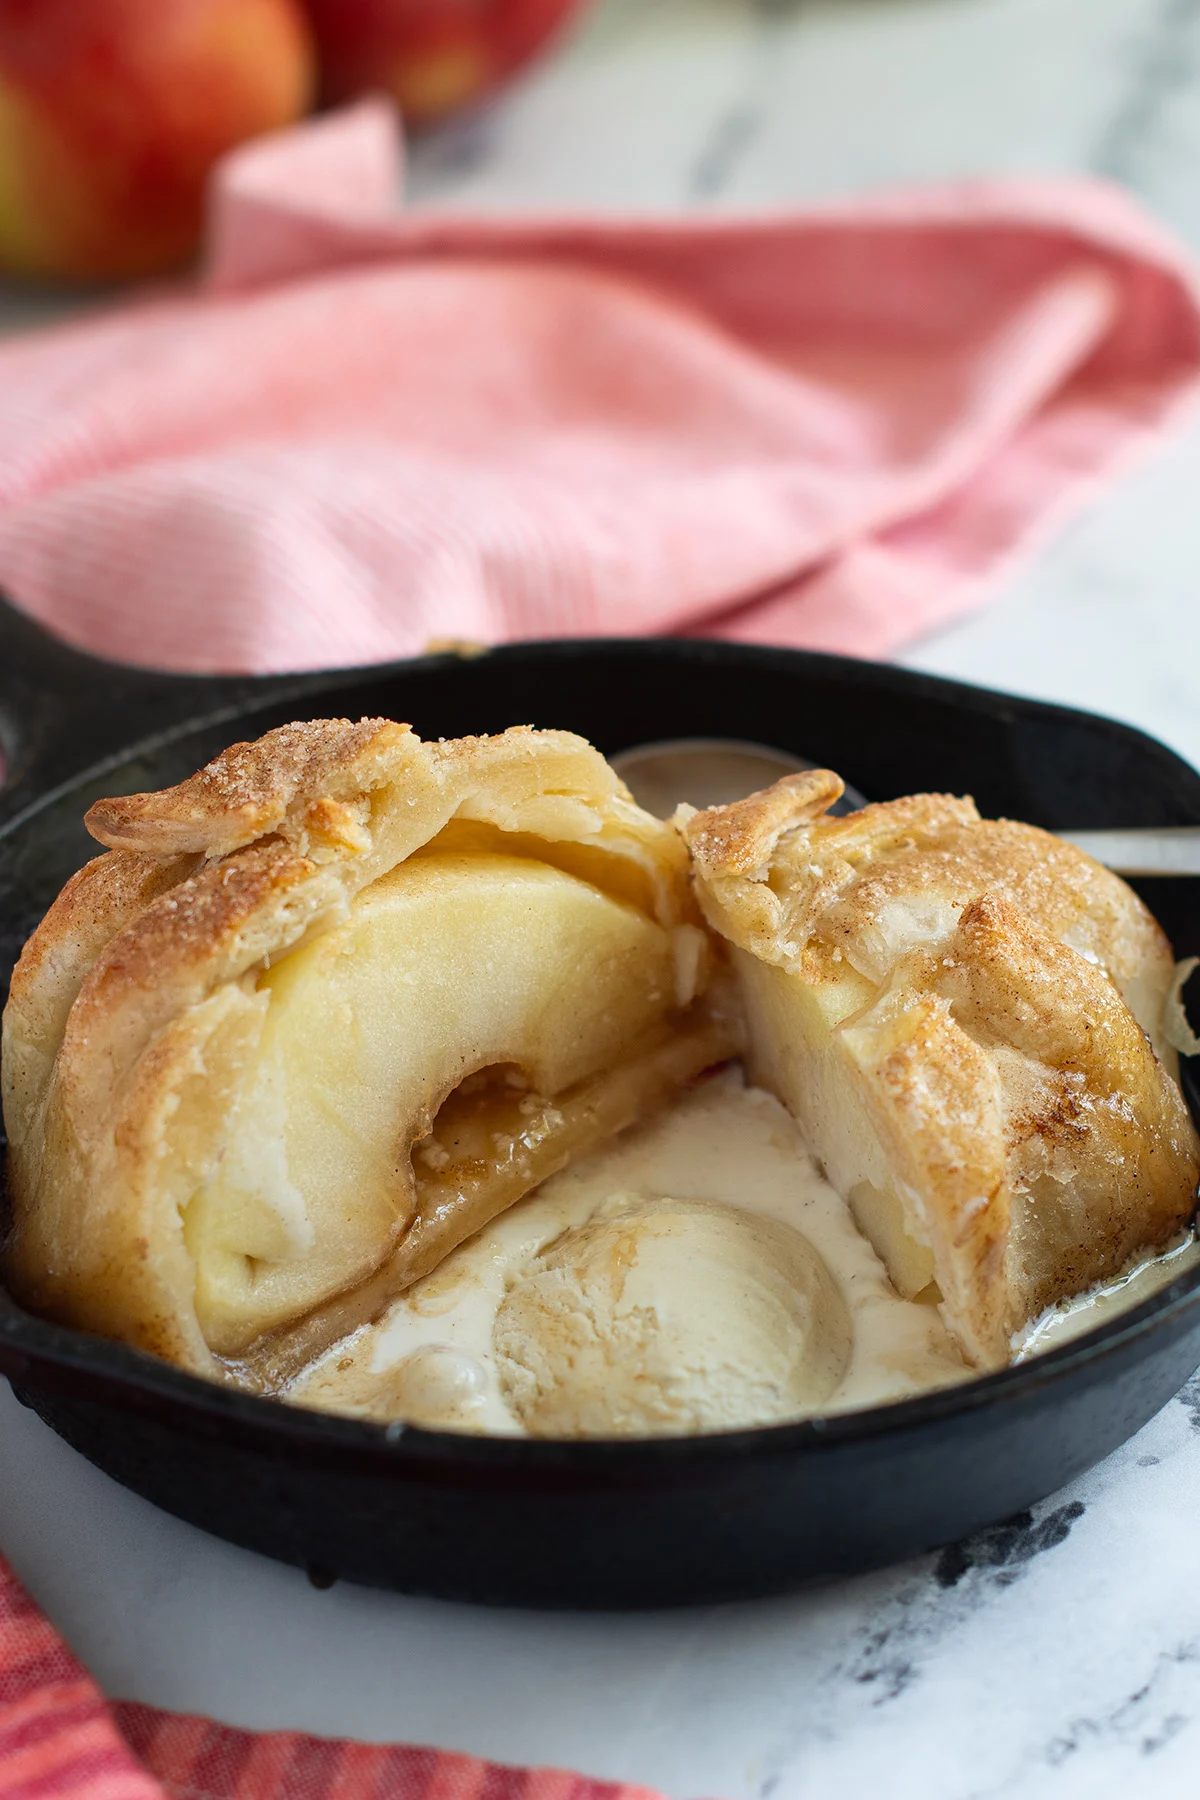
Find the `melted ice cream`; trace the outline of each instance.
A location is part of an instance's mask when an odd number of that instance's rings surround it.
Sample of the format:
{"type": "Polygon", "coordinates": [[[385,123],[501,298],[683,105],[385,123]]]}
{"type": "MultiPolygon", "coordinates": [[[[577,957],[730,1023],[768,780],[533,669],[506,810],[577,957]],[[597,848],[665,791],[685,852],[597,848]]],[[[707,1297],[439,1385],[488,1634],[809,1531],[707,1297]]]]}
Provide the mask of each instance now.
{"type": "Polygon", "coordinates": [[[297,1403],[379,1419],[396,1419],[488,1433],[523,1434],[522,1414],[531,1419],[531,1380],[542,1389],[535,1425],[538,1435],[569,1435],[624,1406],[626,1431],[719,1429],[871,1406],[971,1377],[933,1306],[900,1299],[840,1197],[818,1172],[783,1106],[732,1070],[704,1084],[673,1109],[555,1177],[458,1250],[374,1325],[338,1347],[295,1385],[289,1397],[297,1403]],[[611,1400],[612,1358],[592,1354],[582,1375],[569,1369],[573,1353],[566,1339],[557,1349],[540,1327],[497,1333],[497,1315],[509,1320],[526,1284],[552,1269],[569,1234],[618,1217],[636,1232],[637,1219],[660,1218],[666,1200],[674,1217],[699,1202],[709,1236],[703,1245],[683,1228],[682,1255],[646,1257],[635,1302],[641,1316],[655,1309],[683,1349],[674,1369],[622,1360],[611,1400]],[[808,1305],[801,1357],[827,1362],[831,1309],[795,1275],[770,1294],[761,1256],[777,1265],[788,1256],[764,1246],[764,1233],[738,1231],[738,1218],[784,1226],[811,1246],[849,1320],[849,1340],[832,1388],[789,1362],[781,1339],[808,1305]],[[724,1237],[735,1245],[724,1290],[708,1249],[713,1221],[724,1218],[724,1237]],[[639,1383],[644,1394],[630,1412],[630,1394],[639,1383]],[[704,1316],[691,1324],[689,1306],[704,1316]]]}
{"type": "MultiPolygon", "coordinates": [[[[973,1378],[933,1304],[900,1298],[841,1197],[821,1175],[784,1107],[731,1069],[700,1086],[678,1105],[553,1178],[456,1251],[373,1324],[337,1346],[293,1385],[288,1397],[297,1404],[369,1418],[490,1434],[557,1437],[673,1434],[733,1428],[867,1408],[973,1378]]],[[[1018,1334],[1013,1347],[1018,1362],[1072,1338],[1147,1298],[1200,1261],[1200,1246],[1191,1235],[1160,1256],[1142,1260],[1118,1279],[1053,1308],[1018,1334]]]]}

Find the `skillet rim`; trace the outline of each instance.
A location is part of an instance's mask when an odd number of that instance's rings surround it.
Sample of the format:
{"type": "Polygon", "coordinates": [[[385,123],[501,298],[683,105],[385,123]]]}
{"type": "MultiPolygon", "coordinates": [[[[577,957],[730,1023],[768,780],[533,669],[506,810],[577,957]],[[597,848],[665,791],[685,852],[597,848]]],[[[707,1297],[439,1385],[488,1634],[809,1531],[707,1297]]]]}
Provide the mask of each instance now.
{"type": "Polygon", "coordinates": [[[1199,1263],[1139,1305],[1061,1345],[1006,1368],[883,1405],[777,1424],[709,1433],[640,1438],[541,1439],[433,1430],[400,1422],[387,1425],[295,1405],[212,1382],[125,1345],[43,1320],[24,1311],[0,1284],[0,1370],[18,1390],[25,1384],[127,1410],[170,1408],[180,1426],[188,1419],[222,1427],[221,1436],[263,1447],[264,1437],[295,1461],[345,1460],[436,1474],[447,1467],[534,1476],[564,1471],[586,1477],[604,1474],[655,1476],[688,1465],[727,1461],[755,1453],[810,1455],[938,1426],[996,1404],[1021,1404],[1153,1336],[1200,1308],[1199,1263]],[[5,1345],[14,1349],[16,1366],[6,1366],[5,1345]]]}
{"type": "MultiPolygon", "coordinates": [[[[0,1281],[0,1373],[14,1383],[131,1410],[168,1408],[180,1426],[199,1422],[261,1447],[264,1437],[295,1461],[344,1460],[432,1475],[449,1468],[522,1474],[656,1475],[752,1454],[802,1456],[935,1426],[995,1404],[1021,1404],[1184,1320],[1200,1307],[1199,1263],[1141,1303],[1059,1346],[1002,1369],[889,1404],[783,1423],[720,1432],[649,1438],[536,1439],[444,1431],[398,1422],[388,1425],[310,1409],[214,1383],[120,1343],[39,1318],[23,1310],[0,1281]]],[[[531,640],[485,648],[480,654],[499,663],[533,654],[568,660],[625,649],[642,658],[779,667],[780,662],[850,671],[869,686],[906,691],[916,700],[941,698],[996,717],[1088,721],[1137,744],[1175,777],[1184,772],[1200,784],[1200,772],[1151,734],[1099,713],[877,661],[785,647],[702,638],[606,638],[531,640]]],[[[460,653],[449,651],[382,664],[258,678],[229,677],[230,701],[214,705],[221,683],[140,671],[168,688],[205,689],[206,707],[159,730],[133,737],[5,816],[0,788],[0,847],[48,808],[109,769],[227,721],[231,727],[289,699],[309,703],[352,687],[456,663],[460,653]]],[[[82,657],[94,669],[130,673],[124,666],[82,657]]]]}
{"type": "MultiPolygon", "coordinates": [[[[139,754],[147,754],[222,723],[234,724],[287,701],[308,702],[358,686],[478,662],[499,666],[532,655],[563,661],[585,660],[589,655],[627,652],[640,659],[708,663],[724,661],[748,670],[779,667],[781,659],[796,667],[841,673],[882,690],[902,689],[918,701],[944,699],[972,711],[1008,720],[1083,721],[1139,748],[1177,782],[1180,772],[1189,777],[1194,791],[1189,818],[1172,823],[1200,824],[1200,771],[1153,734],[1101,712],[1017,694],[892,663],[829,652],[699,637],[603,637],[534,639],[425,654],[374,665],[355,665],[275,675],[215,677],[184,675],[109,662],[48,639],[41,631],[53,666],[59,663],[71,682],[131,679],[139,689],[129,696],[128,705],[145,709],[148,693],[172,701],[158,729],[145,730],[93,754],[87,762],[9,811],[6,804],[10,783],[0,779],[0,843],[78,787],[139,754]],[[178,709],[195,705],[181,717],[178,709]]],[[[0,749],[11,755],[4,688],[6,671],[0,662],[0,749]]],[[[0,595],[0,652],[14,610],[0,595]]],[[[14,785],[21,791],[29,784],[23,770],[14,785]]],[[[107,737],[121,728],[110,719],[107,737]]]]}

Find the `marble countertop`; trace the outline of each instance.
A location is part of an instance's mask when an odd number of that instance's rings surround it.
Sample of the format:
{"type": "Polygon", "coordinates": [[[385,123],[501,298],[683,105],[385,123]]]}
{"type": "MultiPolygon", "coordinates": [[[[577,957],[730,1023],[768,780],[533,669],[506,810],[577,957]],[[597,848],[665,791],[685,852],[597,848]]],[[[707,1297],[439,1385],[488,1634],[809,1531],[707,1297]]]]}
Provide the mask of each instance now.
{"type": "MultiPolygon", "coordinates": [[[[0,1388],[0,1545],[108,1692],[245,1724],[430,1742],[518,1762],[553,1763],[659,1786],[676,1800],[817,1800],[878,1790],[894,1800],[1082,1800],[1194,1795],[1200,1739],[1200,1384],[1194,1384],[1106,1464],[1025,1516],[938,1557],[776,1602],[637,1617],[539,1616],[418,1601],[343,1586],[318,1593],[300,1573],[223,1545],[147,1506],[90,1468],[0,1388]]],[[[1200,249],[1200,3],[1183,0],[602,0],[556,54],[482,120],[448,128],[413,151],[410,188],[416,204],[730,206],[793,202],[889,182],[991,172],[1093,171],[1119,178],[1200,249]]],[[[1091,707],[1148,728],[1200,762],[1200,422],[1109,493],[981,614],[911,649],[913,666],[1091,707]]],[[[0,294],[0,327],[46,316],[45,303],[0,294]]]]}

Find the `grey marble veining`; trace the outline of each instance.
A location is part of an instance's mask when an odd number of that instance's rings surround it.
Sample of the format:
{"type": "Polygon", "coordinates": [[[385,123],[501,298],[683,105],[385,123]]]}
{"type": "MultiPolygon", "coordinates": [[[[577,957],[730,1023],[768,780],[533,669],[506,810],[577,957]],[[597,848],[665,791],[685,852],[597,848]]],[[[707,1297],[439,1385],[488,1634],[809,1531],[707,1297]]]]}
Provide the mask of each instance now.
{"type": "Polygon", "coordinates": [[[1159,5],[1187,6],[1191,0],[609,0],[574,29],[557,58],[529,76],[487,119],[488,156],[456,166],[451,146],[478,127],[451,126],[416,145],[411,162],[414,200],[459,206],[585,204],[778,204],[886,184],[955,175],[1090,169],[1133,105],[1163,34],[1159,5]]]}
{"type": "MultiPolygon", "coordinates": [[[[1139,190],[1156,203],[1157,210],[1172,213],[1171,197],[1195,186],[1188,163],[1200,147],[1200,126],[1196,103],[1200,82],[1200,3],[1196,0],[1156,0],[1130,46],[1121,101],[1101,135],[1089,160],[1095,170],[1139,190]]],[[[1180,228],[1195,235],[1200,229],[1200,209],[1193,206],[1175,219],[1180,228]]]]}
{"type": "MultiPolygon", "coordinates": [[[[487,1612],[342,1588],[318,1594],[298,1574],[211,1540],[122,1493],[0,1391],[0,1543],[109,1691],[244,1723],[427,1742],[657,1784],[678,1800],[853,1800],[868,1792],[902,1800],[1192,1800],[1200,1744],[1200,1383],[1196,1383],[1100,1468],[1019,1519],[902,1568],[765,1604],[641,1618],[569,1618],[487,1612]]],[[[1200,249],[1200,0],[603,0],[568,32],[559,50],[484,115],[425,137],[411,152],[412,203],[472,207],[710,207],[797,203],[880,184],[984,173],[1092,172],[1120,180],[1200,249]]],[[[911,664],[1103,710],[1146,726],[1200,763],[1200,419],[1115,487],[974,617],[912,648],[911,664]]],[[[0,329],[45,317],[36,299],[0,293],[0,329]]]]}

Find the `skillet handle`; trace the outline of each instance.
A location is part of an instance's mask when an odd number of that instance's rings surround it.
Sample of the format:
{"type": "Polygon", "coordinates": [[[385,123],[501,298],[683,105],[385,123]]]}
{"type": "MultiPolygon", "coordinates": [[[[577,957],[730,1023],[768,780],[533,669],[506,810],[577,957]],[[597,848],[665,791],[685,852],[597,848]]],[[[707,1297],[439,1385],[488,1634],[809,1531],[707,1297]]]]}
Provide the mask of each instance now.
{"type": "Polygon", "coordinates": [[[182,731],[198,720],[235,712],[247,703],[318,686],[319,676],[185,676],[140,669],[102,660],[60,642],[0,594],[0,750],[4,780],[0,786],[0,832],[35,801],[86,770],[145,740],[182,731]]]}

